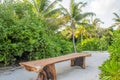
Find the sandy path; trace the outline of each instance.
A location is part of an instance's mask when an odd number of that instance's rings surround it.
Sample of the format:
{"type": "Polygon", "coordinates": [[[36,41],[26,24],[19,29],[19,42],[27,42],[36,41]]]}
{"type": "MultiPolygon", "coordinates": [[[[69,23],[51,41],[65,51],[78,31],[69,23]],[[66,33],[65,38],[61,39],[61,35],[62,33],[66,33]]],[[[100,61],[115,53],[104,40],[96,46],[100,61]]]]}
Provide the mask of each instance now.
{"type": "MultiPolygon", "coordinates": [[[[86,69],[83,69],[77,66],[75,67],[70,67],[70,61],[60,62],[62,63],[58,63],[54,66],[56,66],[57,74],[57,80],[99,80],[99,76],[98,74],[100,73],[100,69],[99,71],[98,68],[107,58],[108,60],[109,54],[106,52],[98,52],[93,51],[89,52],[93,55],[91,57],[87,57],[86,60],[86,69]]],[[[11,72],[10,70],[3,72],[4,71],[0,71],[0,80],[36,80],[37,74],[33,72],[29,72],[25,70],[20,68],[21,69],[17,69],[14,71],[12,70],[11,72]]]]}

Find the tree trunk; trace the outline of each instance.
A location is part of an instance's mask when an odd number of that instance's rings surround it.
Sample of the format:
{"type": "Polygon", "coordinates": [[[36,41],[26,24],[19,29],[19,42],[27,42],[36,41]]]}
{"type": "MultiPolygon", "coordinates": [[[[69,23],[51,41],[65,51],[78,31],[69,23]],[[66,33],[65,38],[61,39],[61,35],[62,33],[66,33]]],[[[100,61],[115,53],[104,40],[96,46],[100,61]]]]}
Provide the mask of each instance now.
{"type": "Polygon", "coordinates": [[[72,21],[71,25],[72,31],[72,39],[73,45],[73,49],[75,53],[77,52],[76,49],[75,40],[74,33],[75,25],[73,21],[72,21]]]}
{"type": "Polygon", "coordinates": [[[82,47],[82,42],[83,38],[82,31],[81,33],[81,49],[82,47]]]}

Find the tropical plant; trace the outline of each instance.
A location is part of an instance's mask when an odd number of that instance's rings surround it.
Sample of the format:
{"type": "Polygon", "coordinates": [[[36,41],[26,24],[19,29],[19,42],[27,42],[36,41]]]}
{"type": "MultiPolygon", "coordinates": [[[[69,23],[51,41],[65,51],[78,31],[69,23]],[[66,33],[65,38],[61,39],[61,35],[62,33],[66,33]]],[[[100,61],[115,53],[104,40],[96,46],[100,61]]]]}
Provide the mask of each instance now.
{"type": "Polygon", "coordinates": [[[38,17],[43,17],[48,18],[46,19],[53,17],[51,18],[55,18],[58,17],[61,12],[61,8],[57,8],[55,9],[56,4],[60,1],[62,0],[55,0],[55,1],[51,3],[50,0],[32,0],[33,8],[34,12],[36,13],[38,17]]]}
{"type": "Polygon", "coordinates": [[[81,25],[85,24],[87,23],[83,23],[82,20],[88,16],[93,15],[95,15],[93,13],[89,12],[84,13],[82,12],[82,8],[85,7],[86,3],[79,2],[77,3],[76,4],[75,0],[71,0],[70,7],[69,9],[71,10],[69,11],[61,5],[61,6],[64,11],[64,15],[69,17],[69,20],[66,22],[70,23],[70,26],[72,30],[72,35],[73,49],[75,53],[76,51],[75,41],[75,37],[74,33],[76,24],[81,25]]]}
{"type": "Polygon", "coordinates": [[[106,42],[104,38],[98,39],[100,38],[89,38],[91,39],[88,38],[86,39],[85,39],[80,42],[78,42],[77,47],[78,51],[80,49],[84,51],[90,50],[95,51],[102,50],[100,49],[104,50],[107,50],[108,46],[107,40],[106,42]]]}
{"type": "Polygon", "coordinates": [[[86,28],[87,31],[89,35],[89,38],[93,38],[94,37],[99,38],[100,34],[101,33],[102,33],[104,29],[102,28],[101,28],[100,24],[104,24],[103,23],[99,18],[95,18],[91,17],[91,18],[87,20],[90,25],[91,23],[91,26],[86,28]]]}
{"type": "MultiPolygon", "coordinates": [[[[111,29],[112,27],[110,29],[109,31],[108,29],[108,33],[111,34],[111,30],[112,30],[113,33],[112,35],[113,35],[112,38],[112,42],[111,47],[110,45],[108,50],[110,54],[110,58],[106,61],[104,62],[100,68],[102,71],[100,75],[100,80],[120,80],[120,30],[118,29],[119,30],[114,30],[114,33],[113,30],[114,29],[111,29]]],[[[113,19],[115,20],[114,26],[120,26],[120,18],[118,14],[114,13],[114,15],[117,17],[113,19]]]]}
{"type": "Polygon", "coordinates": [[[113,18],[113,19],[115,22],[113,26],[117,26],[119,30],[120,28],[120,14],[116,13],[112,13],[114,14],[116,18],[113,18]]]}
{"type": "Polygon", "coordinates": [[[120,78],[120,62],[118,62],[114,60],[108,60],[106,61],[105,61],[103,65],[101,65],[103,66],[99,68],[103,71],[102,72],[101,75],[100,80],[119,80],[120,78]]]}
{"type": "Polygon", "coordinates": [[[100,80],[120,80],[120,30],[116,30],[118,31],[114,31],[113,40],[113,42],[111,46],[110,45],[108,52],[109,50],[110,55],[110,59],[104,62],[100,68],[102,71],[100,75],[100,80]]]}
{"type": "Polygon", "coordinates": [[[60,22],[64,23],[63,22],[60,16],[62,13],[62,8],[56,7],[60,1],[63,1],[61,0],[55,0],[52,2],[49,0],[31,0],[32,2],[33,7],[33,11],[36,13],[37,17],[42,18],[44,18],[46,21],[47,19],[47,21],[49,25],[48,27],[51,27],[51,29],[55,30],[59,28],[56,26],[58,26],[62,23],[60,22]]]}
{"type": "Polygon", "coordinates": [[[68,41],[61,37],[61,35],[57,34],[56,35],[52,29],[48,27],[49,25],[47,21],[43,18],[43,19],[38,17],[33,11],[32,9],[33,7],[29,1],[25,0],[22,1],[12,2],[4,2],[1,4],[0,5],[0,67],[1,65],[1,64],[8,65],[14,64],[15,63],[19,63],[19,61],[27,60],[31,60],[47,58],[56,56],[70,53],[71,51],[71,42],[68,41]]]}
{"type": "Polygon", "coordinates": [[[112,42],[113,31],[114,31],[113,27],[112,26],[110,27],[105,29],[103,35],[104,36],[106,41],[108,42],[109,46],[111,46],[112,42]]]}

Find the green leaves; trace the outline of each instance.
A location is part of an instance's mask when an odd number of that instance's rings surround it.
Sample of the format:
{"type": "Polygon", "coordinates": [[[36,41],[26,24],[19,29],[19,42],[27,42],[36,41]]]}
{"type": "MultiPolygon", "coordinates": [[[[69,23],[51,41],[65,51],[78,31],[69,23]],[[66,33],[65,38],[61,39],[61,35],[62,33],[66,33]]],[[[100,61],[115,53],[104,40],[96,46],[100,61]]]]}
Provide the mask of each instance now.
{"type": "Polygon", "coordinates": [[[107,60],[102,66],[101,68],[100,66],[101,71],[102,69],[104,73],[101,74],[101,80],[119,80],[120,79],[119,75],[120,77],[120,62],[116,62],[115,60],[107,60]]]}
{"type": "Polygon", "coordinates": [[[105,42],[105,39],[101,38],[103,39],[96,38],[92,38],[90,39],[85,39],[81,41],[81,44],[80,41],[77,45],[77,48],[80,49],[81,48],[83,50],[89,50],[94,51],[101,50],[102,51],[107,49],[108,48],[108,44],[106,40],[105,42]]]}
{"type": "Polygon", "coordinates": [[[100,68],[102,71],[102,73],[100,75],[100,79],[103,80],[119,80],[120,78],[120,31],[118,30],[116,31],[114,31],[113,39],[113,43],[112,44],[109,48],[108,50],[109,50],[110,55],[110,59],[105,62],[104,63],[100,68]]]}
{"type": "Polygon", "coordinates": [[[36,13],[38,17],[50,18],[53,19],[51,18],[55,18],[58,17],[61,13],[61,8],[56,8],[55,10],[55,7],[60,0],[55,0],[54,2],[50,3],[50,0],[32,0],[33,4],[33,8],[35,13],[36,13]],[[54,15],[58,15],[57,16],[54,17],[54,15]],[[58,13],[59,13],[60,14],[58,14],[58,13]]]}
{"type": "Polygon", "coordinates": [[[4,58],[0,53],[0,62],[4,60],[4,58]]]}
{"type": "MultiPolygon", "coordinates": [[[[46,21],[46,19],[36,16],[34,10],[33,12],[32,4],[26,0],[22,1],[24,2],[17,1],[19,2],[9,4],[5,3],[4,4],[0,4],[1,8],[0,6],[0,63],[3,63],[5,66],[17,63],[17,64],[21,61],[40,59],[57,56],[69,53],[71,52],[71,44],[70,42],[63,39],[59,34],[55,34],[54,31],[48,23],[48,21],[46,21]]],[[[51,15],[61,10],[58,9],[55,9],[54,11],[49,14],[51,15]]],[[[43,2],[41,3],[43,3],[48,0],[42,0],[43,2]]],[[[39,2],[40,0],[35,0],[39,2]]],[[[45,4],[40,4],[44,6],[45,4]]],[[[51,6],[52,7],[54,4],[51,6]]]]}
{"type": "Polygon", "coordinates": [[[31,11],[31,4],[28,2],[20,2],[10,5],[8,3],[5,7],[3,4],[0,4],[3,7],[0,7],[0,19],[2,22],[2,23],[0,22],[0,62],[2,62],[6,65],[11,64],[16,61],[19,56],[22,60],[24,56],[26,56],[25,54],[29,55],[25,58],[28,59],[30,54],[35,51],[37,45],[37,48],[39,48],[40,45],[39,42],[40,38],[42,41],[41,34],[39,33],[44,33],[43,29],[41,29],[43,25],[44,21],[40,21],[37,17],[33,16],[34,14],[35,13],[31,11]],[[7,12],[8,10],[8,14],[7,12]],[[13,7],[14,6],[16,7],[13,7]],[[39,43],[39,46],[38,45],[39,43]]]}

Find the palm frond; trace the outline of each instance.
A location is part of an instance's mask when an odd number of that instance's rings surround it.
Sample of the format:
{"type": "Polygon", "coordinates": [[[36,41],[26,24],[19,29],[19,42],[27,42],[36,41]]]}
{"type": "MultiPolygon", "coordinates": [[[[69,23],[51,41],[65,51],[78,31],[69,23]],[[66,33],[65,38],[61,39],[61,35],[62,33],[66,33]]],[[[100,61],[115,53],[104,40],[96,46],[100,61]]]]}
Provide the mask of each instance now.
{"type": "Polygon", "coordinates": [[[85,13],[76,15],[75,18],[76,21],[78,21],[82,19],[87,17],[88,16],[94,16],[95,14],[91,12],[87,12],[85,13]]]}
{"type": "Polygon", "coordinates": [[[100,23],[104,24],[104,22],[102,22],[99,18],[95,18],[93,22],[91,23],[95,24],[100,23]]]}
{"type": "Polygon", "coordinates": [[[81,2],[78,3],[75,3],[75,8],[77,12],[78,10],[78,13],[82,11],[80,6],[84,4],[81,2]]]}
{"type": "Polygon", "coordinates": [[[117,18],[113,19],[117,22],[120,22],[120,18],[116,19],[117,18]]]}
{"type": "Polygon", "coordinates": [[[54,7],[55,9],[55,7],[58,3],[58,2],[62,0],[56,0],[50,4],[45,11],[49,11],[53,9],[54,7]]]}
{"type": "Polygon", "coordinates": [[[62,8],[59,8],[55,9],[45,13],[44,16],[47,17],[52,17],[53,15],[57,15],[54,17],[58,17],[61,13],[62,8]]]}
{"type": "Polygon", "coordinates": [[[116,17],[112,19],[115,21],[113,25],[114,26],[120,26],[120,15],[116,14],[118,13],[113,13],[115,16],[116,17]]]}
{"type": "Polygon", "coordinates": [[[120,18],[120,16],[116,13],[112,13],[118,18],[120,18]]]}
{"type": "Polygon", "coordinates": [[[64,6],[60,4],[60,8],[61,7],[63,12],[65,12],[62,14],[66,15],[69,15],[70,17],[70,14],[66,8],[64,8],[64,6]]]}
{"type": "Polygon", "coordinates": [[[39,4],[36,0],[32,0],[34,9],[38,12],[39,12],[39,8],[38,4],[39,4]]]}
{"type": "Polygon", "coordinates": [[[80,10],[83,6],[84,8],[87,4],[87,3],[83,3],[79,8],[80,10]]]}
{"type": "Polygon", "coordinates": [[[78,3],[76,3],[75,8],[77,8],[84,3],[80,2],[78,3]]]}
{"type": "Polygon", "coordinates": [[[71,16],[74,16],[75,5],[75,1],[73,0],[71,0],[70,5],[70,12],[71,16]]]}
{"type": "Polygon", "coordinates": [[[75,22],[79,25],[81,25],[87,27],[92,27],[92,25],[87,23],[81,22],[75,22]]]}
{"type": "Polygon", "coordinates": [[[41,12],[45,11],[45,10],[49,4],[51,2],[48,0],[38,0],[40,1],[39,10],[41,12]]]}
{"type": "Polygon", "coordinates": [[[70,12],[72,12],[71,16],[74,17],[80,13],[80,9],[79,11],[77,4],[76,6],[76,2],[73,7],[74,7],[72,11],[70,12]]]}

